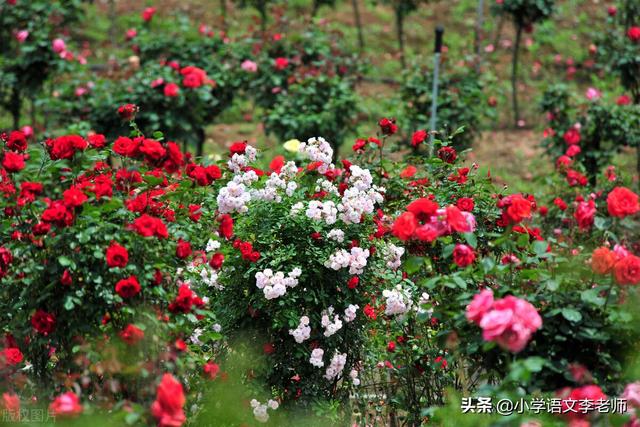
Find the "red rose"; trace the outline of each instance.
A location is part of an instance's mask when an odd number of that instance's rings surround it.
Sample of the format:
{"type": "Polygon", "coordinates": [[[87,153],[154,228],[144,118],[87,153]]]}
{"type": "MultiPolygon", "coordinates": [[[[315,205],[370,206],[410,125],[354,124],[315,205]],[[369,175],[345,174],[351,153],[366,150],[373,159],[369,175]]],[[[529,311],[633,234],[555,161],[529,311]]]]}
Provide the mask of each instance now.
{"type": "Polygon", "coordinates": [[[607,197],[607,206],[609,214],[614,217],[623,218],[629,215],[633,215],[640,211],[640,207],[639,198],[637,194],[625,187],[616,187],[611,191],[607,197]]]}
{"type": "Polygon", "coordinates": [[[416,218],[419,222],[425,222],[429,220],[435,214],[439,207],[437,203],[427,198],[421,198],[412,202],[407,206],[406,210],[414,214],[416,218]]]}
{"type": "Polygon", "coordinates": [[[623,285],[636,285],[640,284],[640,257],[629,254],[614,265],[614,276],[618,284],[623,285]]]}
{"type": "Polygon", "coordinates": [[[177,97],[179,94],[179,87],[177,84],[173,83],[168,83],[168,84],[164,86],[163,92],[166,97],[177,97]]]}
{"type": "Polygon", "coordinates": [[[394,341],[390,341],[387,346],[387,351],[390,352],[394,352],[396,348],[396,343],[394,341]]]}
{"type": "Polygon", "coordinates": [[[174,300],[170,304],[168,308],[171,313],[188,313],[190,312],[195,301],[196,295],[190,288],[187,284],[183,284],[179,287],[178,294],[174,300]]]}
{"type": "Polygon", "coordinates": [[[233,156],[233,154],[244,154],[246,150],[247,146],[247,141],[243,142],[239,141],[240,142],[234,142],[230,147],[229,146],[230,156],[233,156]]]}
{"type": "Polygon", "coordinates": [[[619,96],[616,101],[616,104],[620,106],[626,105],[630,105],[632,103],[632,99],[628,95],[624,94],[620,96],[619,96]]]}
{"type": "Polygon", "coordinates": [[[163,158],[166,154],[166,150],[161,143],[152,139],[144,139],[137,150],[146,156],[147,161],[157,161],[163,158]]]}
{"type": "Polygon", "coordinates": [[[39,309],[31,316],[31,323],[34,328],[37,332],[41,334],[46,335],[50,334],[55,328],[56,320],[54,315],[50,313],[45,312],[44,310],[39,309]]]}
{"type": "Polygon", "coordinates": [[[514,223],[518,223],[527,218],[531,217],[531,202],[519,194],[514,194],[516,195],[509,196],[508,206],[506,210],[506,214],[510,221],[514,223]]]}
{"type": "Polygon", "coordinates": [[[355,276],[354,276],[350,278],[347,284],[348,288],[350,289],[354,289],[358,286],[359,282],[359,277],[355,276]]]}
{"type": "Polygon", "coordinates": [[[640,27],[636,26],[633,26],[628,29],[627,34],[628,38],[634,43],[640,41],[640,27]]]}
{"type": "Polygon", "coordinates": [[[180,73],[184,76],[182,83],[184,87],[189,88],[196,88],[200,87],[205,84],[212,84],[213,82],[207,76],[204,70],[194,66],[188,66],[181,69],[180,73]]]}
{"type": "Polygon", "coordinates": [[[119,280],[116,284],[115,289],[116,293],[123,298],[131,298],[137,295],[141,291],[141,287],[136,277],[132,275],[127,278],[119,280]]]}
{"type": "Polygon", "coordinates": [[[2,356],[4,356],[4,360],[7,364],[12,366],[21,363],[23,360],[23,355],[18,348],[12,347],[13,348],[8,348],[4,350],[0,354],[2,356]]]}
{"type": "Polygon", "coordinates": [[[206,377],[211,380],[215,380],[220,369],[219,365],[211,361],[208,361],[203,367],[203,371],[206,377]]]}
{"type": "Polygon", "coordinates": [[[417,147],[426,140],[427,135],[427,131],[425,130],[419,130],[415,132],[414,132],[412,136],[411,144],[413,147],[417,147]]]}
{"type": "Polygon", "coordinates": [[[73,281],[72,275],[68,269],[65,269],[61,277],[60,282],[63,286],[68,286],[72,285],[73,281]]]}
{"type": "Polygon", "coordinates": [[[579,143],[581,139],[581,136],[579,130],[578,130],[574,127],[573,127],[569,129],[563,134],[563,138],[567,145],[574,145],[579,143]]]}
{"type": "Polygon", "coordinates": [[[135,116],[139,109],[135,104],[127,104],[120,106],[118,109],[118,114],[123,120],[127,121],[131,121],[135,119],[135,116]]]}
{"type": "Polygon", "coordinates": [[[417,172],[417,168],[414,166],[410,165],[400,172],[399,176],[404,179],[407,179],[413,177],[417,172]]]}
{"type": "Polygon", "coordinates": [[[220,269],[224,261],[224,255],[221,253],[215,253],[211,258],[209,262],[209,264],[212,268],[217,270],[220,269]]]}
{"type": "Polygon", "coordinates": [[[603,275],[609,273],[613,268],[617,260],[617,257],[615,253],[606,247],[601,247],[594,250],[591,260],[591,266],[594,273],[603,275]]]}
{"type": "Polygon", "coordinates": [[[24,133],[20,131],[12,131],[9,136],[6,143],[7,148],[11,150],[16,151],[24,152],[27,147],[27,141],[26,137],[24,133]]]}
{"type": "Polygon", "coordinates": [[[453,254],[453,259],[457,266],[464,268],[472,264],[475,260],[476,256],[472,248],[467,245],[463,244],[457,244],[454,249],[453,254]]]}
{"type": "Polygon", "coordinates": [[[176,251],[176,256],[181,259],[183,259],[189,257],[192,253],[192,248],[190,243],[180,238],[177,244],[176,251]]]}
{"type": "Polygon", "coordinates": [[[447,146],[448,147],[443,147],[438,150],[438,157],[443,161],[447,163],[452,164],[454,163],[457,157],[457,153],[455,149],[447,146]]]}
{"type": "Polygon", "coordinates": [[[24,155],[10,151],[6,151],[2,162],[2,166],[10,173],[14,172],[18,172],[25,168],[25,162],[24,155]]]}
{"type": "Polygon", "coordinates": [[[446,218],[447,222],[451,227],[454,231],[462,233],[471,232],[471,226],[463,214],[456,206],[451,205],[446,208],[446,218]]]}
{"type": "Polygon", "coordinates": [[[68,207],[72,209],[81,206],[88,198],[78,187],[74,186],[63,192],[63,198],[64,204],[68,207]]]}
{"type": "Polygon", "coordinates": [[[9,249],[3,246],[0,246],[0,279],[4,277],[8,272],[9,267],[13,261],[13,256],[9,249]]]}
{"type": "Polygon", "coordinates": [[[142,19],[146,22],[149,22],[153,17],[156,12],[156,8],[154,7],[148,7],[144,9],[141,15],[142,19]]]}
{"type": "Polygon", "coordinates": [[[410,212],[405,212],[398,217],[395,221],[392,227],[392,234],[401,240],[405,241],[410,239],[418,225],[418,222],[414,214],[410,212]]]}
{"type": "Polygon", "coordinates": [[[553,202],[558,208],[562,211],[566,210],[568,206],[567,205],[561,198],[555,198],[553,202]]]}
{"type": "Polygon", "coordinates": [[[269,169],[273,172],[277,173],[278,174],[280,173],[285,163],[285,157],[280,155],[273,158],[269,165],[269,169]]]}
{"type": "Polygon", "coordinates": [[[135,157],[139,151],[140,141],[137,137],[134,141],[133,139],[126,137],[118,137],[114,142],[113,147],[113,151],[118,154],[122,156],[129,157],[135,157]]]}
{"type": "Polygon", "coordinates": [[[577,207],[574,216],[581,230],[586,230],[590,229],[593,224],[596,211],[595,203],[592,199],[587,202],[580,202],[577,207]]]}
{"type": "Polygon", "coordinates": [[[132,227],[137,233],[144,237],[157,236],[155,237],[164,238],[168,237],[168,232],[165,224],[158,218],[151,216],[147,214],[143,214],[133,222],[132,227]]]}
{"type": "Polygon", "coordinates": [[[109,247],[106,251],[106,260],[108,267],[112,268],[116,267],[123,268],[127,265],[129,258],[127,249],[116,242],[112,242],[109,247]]]}
{"type": "Polygon", "coordinates": [[[74,416],[82,413],[83,409],[78,396],[72,392],[67,392],[56,397],[49,407],[49,411],[55,416],[74,416]]]}
{"type": "Polygon", "coordinates": [[[289,65],[289,61],[287,58],[281,57],[277,57],[279,58],[275,58],[274,63],[274,67],[278,70],[284,70],[289,65]]]}
{"type": "Polygon", "coordinates": [[[392,135],[396,133],[398,129],[398,127],[395,122],[394,118],[388,119],[390,118],[381,118],[378,124],[380,128],[383,135],[392,135]]]}
{"type": "Polygon", "coordinates": [[[96,149],[98,149],[103,148],[106,144],[106,139],[104,135],[100,134],[92,134],[87,137],[88,142],[90,146],[96,149]]]}
{"type": "Polygon", "coordinates": [[[120,332],[119,335],[122,340],[129,345],[134,345],[140,341],[144,338],[144,331],[132,324],[128,324],[125,329],[120,332]]]}
{"type": "Polygon", "coordinates": [[[218,216],[218,221],[220,222],[219,231],[220,235],[226,239],[230,239],[233,234],[233,220],[230,215],[226,214],[218,216]]]}
{"type": "Polygon", "coordinates": [[[474,207],[474,200],[471,198],[462,197],[457,200],[456,205],[460,210],[464,211],[469,212],[473,211],[474,207]]]}

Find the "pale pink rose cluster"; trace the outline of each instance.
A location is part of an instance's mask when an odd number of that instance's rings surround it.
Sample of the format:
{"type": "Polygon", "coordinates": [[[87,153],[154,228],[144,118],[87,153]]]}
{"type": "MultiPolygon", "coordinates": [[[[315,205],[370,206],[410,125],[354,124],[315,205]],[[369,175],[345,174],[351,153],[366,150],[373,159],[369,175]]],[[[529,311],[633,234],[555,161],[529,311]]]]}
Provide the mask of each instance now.
{"type": "Polygon", "coordinates": [[[487,341],[494,341],[501,347],[515,353],[520,352],[526,346],[534,332],[542,326],[542,320],[536,308],[527,301],[510,295],[495,301],[491,290],[485,290],[474,296],[472,301],[466,308],[466,316],[468,320],[474,322],[483,329],[483,338],[487,341]]]}

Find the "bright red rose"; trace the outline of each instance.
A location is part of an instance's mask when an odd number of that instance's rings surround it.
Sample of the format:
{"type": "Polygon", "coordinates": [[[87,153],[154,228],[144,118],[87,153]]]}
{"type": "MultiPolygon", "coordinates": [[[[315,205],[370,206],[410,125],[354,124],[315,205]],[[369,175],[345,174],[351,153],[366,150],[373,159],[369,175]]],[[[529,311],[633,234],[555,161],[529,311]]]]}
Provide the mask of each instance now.
{"type": "Polygon", "coordinates": [[[446,208],[446,220],[449,225],[454,231],[462,233],[470,232],[472,227],[471,226],[462,212],[455,206],[451,205],[446,208]]]}
{"type": "Polygon", "coordinates": [[[270,162],[269,169],[273,172],[279,174],[281,170],[285,163],[285,159],[284,156],[279,155],[279,156],[274,157],[272,161],[270,162]]]}
{"type": "Polygon", "coordinates": [[[636,285],[640,284],[640,257],[630,254],[617,262],[614,267],[614,276],[618,284],[623,285],[636,285]]]}
{"type": "Polygon", "coordinates": [[[609,214],[614,217],[623,218],[630,215],[633,215],[640,211],[640,207],[639,198],[637,194],[625,187],[616,187],[611,191],[607,197],[607,206],[609,214]]]}
{"type": "Polygon", "coordinates": [[[413,213],[419,222],[424,222],[429,221],[431,217],[435,214],[439,207],[437,203],[427,198],[420,198],[410,203],[406,208],[407,211],[413,213]]]}
{"type": "Polygon", "coordinates": [[[574,216],[581,230],[586,230],[590,229],[594,222],[596,210],[595,202],[592,199],[587,202],[579,202],[574,215],[574,216]]]}
{"type": "Polygon", "coordinates": [[[574,127],[573,127],[569,129],[563,134],[563,138],[566,144],[570,145],[574,145],[579,143],[581,139],[581,136],[579,130],[574,127]]]}
{"type": "Polygon", "coordinates": [[[457,266],[464,268],[472,264],[475,260],[476,256],[472,248],[467,245],[463,244],[457,244],[454,249],[453,254],[453,259],[457,266]]]}
{"type": "Polygon", "coordinates": [[[2,396],[2,400],[0,404],[0,407],[4,409],[9,417],[9,419],[18,419],[20,415],[20,400],[19,396],[14,393],[5,392],[2,396]]]}
{"type": "Polygon", "coordinates": [[[116,242],[112,242],[109,247],[106,251],[106,259],[107,265],[111,268],[117,267],[124,268],[127,264],[129,259],[129,255],[127,249],[116,242]]]}
{"type": "Polygon", "coordinates": [[[407,179],[413,177],[417,172],[417,168],[414,166],[410,165],[400,172],[399,176],[404,179],[407,179]]]}
{"type": "Polygon", "coordinates": [[[159,238],[164,238],[168,237],[168,232],[165,224],[158,218],[151,216],[147,214],[143,214],[133,222],[132,227],[137,233],[144,237],[148,237],[155,236],[159,238]]]}
{"type": "Polygon", "coordinates": [[[208,78],[206,73],[203,69],[193,66],[188,66],[181,69],[180,73],[184,76],[182,83],[184,87],[189,88],[197,88],[202,86],[206,84],[213,84],[214,82],[208,78]]]}
{"type": "Polygon", "coordinates": [[[591,266],[594,273],[603,275],[609,273],[613,268],[617,260],[616,254],[607,247],[601,247],[594,250],[591,259],[591,266]]]}
{"type": "Polygon", "coordinates": [[[115,292],[123,298],[131,298],[137,295],[141,291],[141,287],[136,277],[132,275],[127,278],[119,280],[116,284],[115,288],[115,292]]]}
{"type": "Polygon", "coordinates": [[[220,235],[226,239],[230,239],[233,235],[233,220],[231,216],[227,214],[223,214],[218,217],[218,221],[220,222],[219,231],[220,235]]]}
{"type": "Polygon", "coordinates": [[[426,140],[427,136],[427,131],[425,130],[419,130],[415,132],[414,132],[412,136],[411,144],[413,147],[417,147],[426,140]]]}
{"type": "Polygon", "coordinates": [[[189,257],[192,253],[192,248],[190,242],[184,240],[180,238],[177,244],[176,251],[176,256],[181,259],[183,259],[189,257]]]}
{"type": "Polygon", "coordinates": [[[190,312],[198,297],[196,295],[190,288],[187,284],[183,284],[179,287],[178,294],[174,300],[170,304],[168,308],[171,313],[188,313],[190,312]]]}
{"type": "Polygon", "coordinates": [[[410,212],[405,212],[398,217],[395,221],[392,227],[392,231],[393,235],[404,241],[409,240],[413,234],[415,230],[418,225],[418,222],[414,214],[410,212]]]}
{"type": "Polygon", "coordinates": [[[128,324],[125,329],[120,332],[119,335],[122,340],[129,345],[134,345],[140,341],[144,338],[144,331],[132,324],[128,324]]]}
{"type": "Polygon", "coordinates": [[[27,141],[26,137],[24,133],[20,131],[12,131],[9,135],[6,144],[8,149],[10,150],[24,152],[27,147],[27,141]]]}
{"type": "Polygon", "coordinates": [[[518,193],[514,195],[510,196],[509,204],[506,210],[506,213],[510,221],[514,223],[518,223],[527,218],[531,218],[531,202],[518,193]]]}
{"type": "Polygon", "coordinates": [[[0,360],[4,360],[8,365],[13,366],[19,364],[23,361],[23,355],[19,349],[15,347],[11,347],[3,350],[0,354],[0,360]]]}
{"type": "Polygon", "coordinates": [[[246,150],[247,146],[247,142],[245,141],[237,141],[239,142],[235,142],[229,147],[230,155],[231,156],[233,156],[233,154],[244,154],[246,150]]]}
{"type": "Polygon", "coordinates": [[[156,12],[156,8],[154,7],[148,7],[144,9],[141,15],[142,19],[146,22],[148,22],[152,19],[156,12]]]}
{"type": "Polygon", "coordinates": [[[633,26],[629,28],[627,32],[627,36],[631,41],[635,43],[640,41],[640,27],[636,26],[633,26]]]}
{"type": "Polygon", "coordinates": [[[80,207],[88,198],[77,186],[73,186],[67,190],[63,192],[63,200],[65,205],[70,208],[80,207]]]}
{"type": "Polygon", "coordinates": [[[394,352],[396,348],[396,343],[394,341],[390,341],[387,345],[387,351],[390,352],[394,352]]]}
{"type": "Polygon", "coordinates": [[[71,392],[67,392],[56,397],[49,407],[49,410],[53,415],[62,417],[67,416],[74,416],[82,413],[83,409],[79,398],[75,393],[71,392]]]}
{"type": "Polygon", "coordinates": [[[5,169],[7,171],[11,173],[18,172],[23,169],[24,169],[25,165],[25,159],[23,154],[12,152],[14,151],[5,151],[4,156],[2,161],[2,165],[5,169]]]}
{"type": "Polygon", "coordinates": [[[106,139],[104,135],[100,134],[92,134],[87,137],[88,142],[90,146],[96,149],[98,149],[103,148],[106,144],[106,139]]]}
{"type": "Polygon", "coordinates": [[[4,277],[8,273],[9,267],[13,261],[13,256],[9,249],[3,246],[0,246],[0,279],[4,277]]]}
{"type": "Polygon", "coordinates": [[[211,258],[209,262],[209,264],[212,268],[217,270],[221,268],[224,261],[224,255],[221,253],[215,253],[211,258]]]}
{"type": "Polygon", "coordinates": [[[469,212],[473,211],[474,207],[474,201],[472,198],[462,197],[457,200],[456,205],[460,210],[464,211],[469,212]]]}
{"type": "Polygon", "coordinates": [[[64,286],[71,286],[73,282],[73,278],[69,270],[65,269],[60,279],[60,283],[64,286]]]}
{"type": "Polygon", "coordinates": [[[138,149],[144,155],[147,160],[151,162],[161,160],[166,154],[166,150],[161,143],[152,139],[144,139],[140,145],[138,149]]]}
{"type": "Polygon", "coordinates": [[[113,147],[113,151],[118,154],[127,157],[135,157],[139,151],[140,141],[137,137],[134,141],[133,139],[126,137],[118,137],[114,142],[113,147]]]}
{"type": "Polygon", "coordinates": [[[274,59],[274,67],[278,70],[283,70],[288,67],[289,63],[289,59],[283,57],[279,57],[274,59]]]}
{"type": "Polygon", "coordinates": [[[182,385],[170,374],[165,373],[157,389],[157,396],[151,407],[152,415],[156,418],[158,427],[179,427],[183,425],[186,419],[183,407],[186,401],[182,385]]]}
{"type": "Polygon", "coordinates": [[[39,309],[31,316],[31,323],[34,328],[37,332],[41,334],[46,335],[50,334],[55,329],[56,319],[54,315],[50,313],[45,312],[44,310],[39,309]]]}
{"type": "Polygon", "coordinates": [[[219,365],[215,363],[212,361],[208,361],[203,367],[203,372],[206,377],[211,380],[215,380],[218,374],[220,369],[219,365]]]}
{"type": "Polygon", "coordinates": [[[166,97],[177,97],[179,94],[179,87],[177,84],[173,83],[168,83],[168,84],[164,86],[163,92],[166,97]]]}

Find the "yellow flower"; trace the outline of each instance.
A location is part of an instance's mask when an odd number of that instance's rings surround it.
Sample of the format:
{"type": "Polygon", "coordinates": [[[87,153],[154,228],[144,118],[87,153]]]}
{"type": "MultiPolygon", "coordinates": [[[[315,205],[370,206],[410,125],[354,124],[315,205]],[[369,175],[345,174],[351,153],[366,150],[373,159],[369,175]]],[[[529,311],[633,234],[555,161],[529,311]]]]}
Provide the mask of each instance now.
{"type": "Polygon", "coordinates": [[[298,152],[301,142],[297,139],[293,139],[286,141],[283,146],[287,151],[294,152],[298,152]]]}

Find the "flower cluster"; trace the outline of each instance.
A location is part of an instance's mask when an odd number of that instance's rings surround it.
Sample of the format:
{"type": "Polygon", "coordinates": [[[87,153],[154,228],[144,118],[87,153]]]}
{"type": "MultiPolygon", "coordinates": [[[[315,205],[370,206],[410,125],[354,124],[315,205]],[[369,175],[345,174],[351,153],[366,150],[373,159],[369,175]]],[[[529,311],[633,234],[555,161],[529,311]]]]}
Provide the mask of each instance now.
{"type": "Polygon", "coordinates": [[[542,325],[542,320],[535,307],[525,300],[510,295],[501,299],[495,300],[491,290],[485,290],[474,296],[473,301],[466,307],[466,316],[468,320],[474,322],[483,329],[483,338],[488,341],[494,341],[504,348],[516,353],[524,349],[531,337],[542,325]]]}
{"type": "Polygon", "coordinates": [[[284,272],[278,272],[274,273],[271,269],[266,269],[263,271],[255,274],[256,284],[257,287],[262,290],[266,299],[274,299],[286,294],[288,288],[292,288],[298,286],[298,279],[303,272],[298,268],[295,268],[285,276],[284,272]]]}

